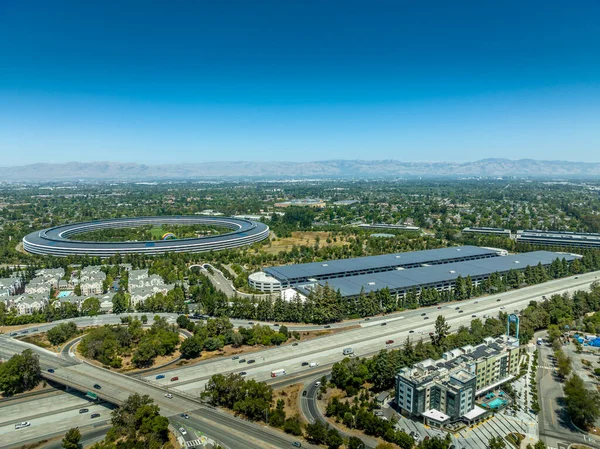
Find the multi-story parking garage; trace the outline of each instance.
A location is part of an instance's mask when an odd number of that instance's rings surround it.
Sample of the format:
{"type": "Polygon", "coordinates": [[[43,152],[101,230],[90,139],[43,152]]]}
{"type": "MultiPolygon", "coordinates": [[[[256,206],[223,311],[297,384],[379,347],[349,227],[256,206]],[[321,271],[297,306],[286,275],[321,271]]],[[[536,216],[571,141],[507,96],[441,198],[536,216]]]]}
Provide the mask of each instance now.
{"type": "Polygon", "coordinates": [[[46,229],[29,234],[23,238],[23,246],[26,251],[35,254],[59,256],[82,255],[105,257],[117,254],[144,254],[153,255],[174,252],[204,252],[220,250],[248,245],[266,239],[269,234],[269,227],[263,223],[244,219],[221,217],[191,216],[159,216],[101,220],[89,222],[69,224],[46,229]],[[181,239],[150,241],[104,242],[93,242],[79,241],[73,238],[78,234],[104,229],[127,228],[149,225],[165,225],[163,224],[182,225],[208,225],[225,227],[232,231],[219,235],[181,239]]]}
{"type": "Polygon", "coordinates": [[[470,260],[493,258],[502,255],[502,250],[469,246],[453,247],[391,254],[300,264],[265,268],[263,273],[256,273],[250,276],[249,280],[252,287],[265,291],[274,291],[308,282],[317,281],[406,269],[431,265],[437,265],[470,260]]]}
{"type": "Polygon", "coordinates": [[[596,233],[585,233],[553,231],[529,230],[518,230],[516,238],[517,242],[539,245],[569,247],[596,248],[600,248],[600,234],[596,233]]]}
{"type": "Polygon", "coordinates": [[[505,250],[467,246],[430,250],[292,265],[266,268],[261,272],[250,275],[249,282],[252,287],[265,292],[275,292],[291,287],[305,295],[318,285],[331,287],[346,297],[355,297],[361,294],[388,288],[392,294],[401,296],[414,289],[435,288],[441,291],[453,288],[457,278],[470,276],[475,285],[496,273],[503,275],[512,270],[520,271],[537,265],[548,266],[557,258],[569,262],[580,256],[569,254],[544,251],[507,255],[505,250]]]}

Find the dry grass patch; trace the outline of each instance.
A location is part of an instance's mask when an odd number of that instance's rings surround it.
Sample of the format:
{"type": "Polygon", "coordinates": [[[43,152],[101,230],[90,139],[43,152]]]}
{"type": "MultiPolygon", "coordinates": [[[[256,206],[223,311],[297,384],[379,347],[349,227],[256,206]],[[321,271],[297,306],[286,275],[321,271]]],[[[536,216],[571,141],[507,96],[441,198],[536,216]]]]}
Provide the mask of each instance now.
{"type": "Polygon", "coordinates": [[[275,406],[280,398],[284,401],[284,409],[287,418],[298,416],[303,419],[299,404],[299,400],[303,386],[302,382],[281,388],[273,391],[273,403],[275,406]]]}
{"type": "Polygon", "coordinates": [[[295,246],[314,246],[317,241],[317,237],[319,237],[319,244],[321,247],[334,246],[341,246],[346,242],[339,235],[334,242],[332,237],[330,244],[326,240],[332,236],[330,232],[322,231],[293,231],[291,237],[277,238],[271,238],[270,245],[261,247],[261,251],[266,253],[273,254],[290,250],[295,246]]]}

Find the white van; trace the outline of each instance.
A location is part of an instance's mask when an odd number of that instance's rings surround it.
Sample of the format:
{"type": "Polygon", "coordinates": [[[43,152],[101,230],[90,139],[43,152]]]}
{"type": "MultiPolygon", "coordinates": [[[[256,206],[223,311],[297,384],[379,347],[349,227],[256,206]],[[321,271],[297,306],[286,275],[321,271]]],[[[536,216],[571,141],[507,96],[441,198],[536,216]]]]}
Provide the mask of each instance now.
{"type": "Polygon", "coordinates": [[[310,362],[309,365],[309,367],[318,367],[319,365],[319,363],[317,362],[310,362]]]}

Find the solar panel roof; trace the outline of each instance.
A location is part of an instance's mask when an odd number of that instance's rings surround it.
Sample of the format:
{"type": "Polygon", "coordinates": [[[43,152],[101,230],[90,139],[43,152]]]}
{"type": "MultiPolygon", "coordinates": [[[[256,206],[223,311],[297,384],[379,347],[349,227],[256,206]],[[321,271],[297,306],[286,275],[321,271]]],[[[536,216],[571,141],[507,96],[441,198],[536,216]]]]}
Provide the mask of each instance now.
{"type": "Polygon", "coordinates": [[[536,251],[521,254],[451,263],[442,265],[435,265],[404,270],[397,270],[338,278],[318,281],[323,286],[327,284],[335,290],[339,290],[342,296],[358,296],[363,288],[365,293],[380,290],[386,287],[393,291],[405,291],[422,286],[454,281],[460,276],[465,277],[470,276],[474,278],[480,276],[488,276],[495,272],[505,272],[511,269],[523,269],[527,266],[535,266],[539,264],[548,265],[557,258],[564,258],[568,261],[574,260],[576,256],[546,251],[536,251]]]}
{"type": "Polygon", "coordinates": [[[298,279],[307,279],[372,269],[379,270],[387,268],[391,270],[397,267],[419,264],[430,264],[459,258],[476,256],[485,257],[496,256],[497,251],[490,249],[473,246],[459,246],[446,248],[373,256],[300,264],[265,268],[264,271],[281,281],[292,281],[298,279]]]}

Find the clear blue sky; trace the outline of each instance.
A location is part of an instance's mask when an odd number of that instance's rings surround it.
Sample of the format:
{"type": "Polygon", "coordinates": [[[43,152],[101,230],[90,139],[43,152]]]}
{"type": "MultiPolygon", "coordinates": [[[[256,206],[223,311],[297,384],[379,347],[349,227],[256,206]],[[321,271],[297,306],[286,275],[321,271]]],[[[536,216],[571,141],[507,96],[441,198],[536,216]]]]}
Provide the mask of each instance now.
{"type": "Polygon", "coordinates": [[[354,1],[350,0],[202,1],[91,1],[0,1],[0,150],[4,165],[20,165],[25,163],[105,160],[148,163],[229,160],[276,160],[377,159],[466,161],[493,157],[600,161],[600,4],[597,0],[559,1],[354,1]]]}

